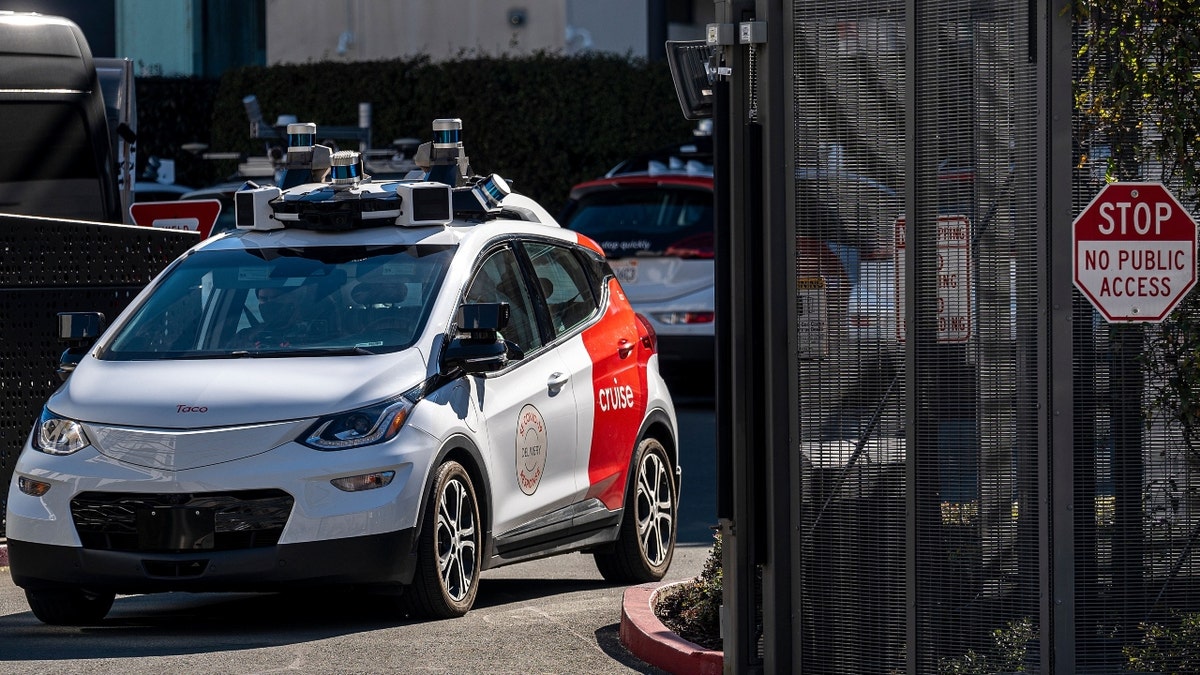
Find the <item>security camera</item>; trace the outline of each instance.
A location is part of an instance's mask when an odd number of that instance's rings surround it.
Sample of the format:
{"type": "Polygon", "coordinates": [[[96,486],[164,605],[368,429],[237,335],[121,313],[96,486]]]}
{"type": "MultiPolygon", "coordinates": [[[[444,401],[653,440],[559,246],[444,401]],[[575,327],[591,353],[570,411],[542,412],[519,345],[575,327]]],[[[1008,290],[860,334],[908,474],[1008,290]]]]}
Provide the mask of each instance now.
{"type": "Polygon", "coordinates": [[[527,14],[525,9],[515,8],[508,11],[508,20],[511,26],[515,28],[524,26],[527,19],[527,14]]]}

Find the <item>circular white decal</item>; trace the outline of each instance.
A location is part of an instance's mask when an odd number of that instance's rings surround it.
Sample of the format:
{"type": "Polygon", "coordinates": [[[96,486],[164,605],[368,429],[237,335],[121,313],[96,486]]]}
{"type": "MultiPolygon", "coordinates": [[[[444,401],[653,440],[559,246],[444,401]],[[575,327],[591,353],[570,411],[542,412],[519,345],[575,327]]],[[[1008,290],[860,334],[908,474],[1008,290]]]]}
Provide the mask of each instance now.
{"type": "Polygon", "coordinates": [[[544,471],[546,460],[546,435],[544,419],[539,411],[532,405],[524,405],[519,414],[516,438],[516,467],[518,483],[524,494],[531,495],[536,491],[544,471]]]}

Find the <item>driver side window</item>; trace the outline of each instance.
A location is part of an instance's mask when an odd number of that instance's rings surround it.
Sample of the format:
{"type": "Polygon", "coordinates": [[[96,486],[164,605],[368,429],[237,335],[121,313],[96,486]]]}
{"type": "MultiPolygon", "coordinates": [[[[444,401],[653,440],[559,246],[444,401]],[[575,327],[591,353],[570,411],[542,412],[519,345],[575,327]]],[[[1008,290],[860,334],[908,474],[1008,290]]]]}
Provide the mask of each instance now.
{"type": "Polygon", "coordinates": [[[510,310],[509,324],[502,332],[505,338],[517,344],[525,353],[541,347],[542,343],[536,323],[536,317],[514,251],[506,247],[488,255],[476,272],[464,297],[465,303],[508,303],[510,310]]]}

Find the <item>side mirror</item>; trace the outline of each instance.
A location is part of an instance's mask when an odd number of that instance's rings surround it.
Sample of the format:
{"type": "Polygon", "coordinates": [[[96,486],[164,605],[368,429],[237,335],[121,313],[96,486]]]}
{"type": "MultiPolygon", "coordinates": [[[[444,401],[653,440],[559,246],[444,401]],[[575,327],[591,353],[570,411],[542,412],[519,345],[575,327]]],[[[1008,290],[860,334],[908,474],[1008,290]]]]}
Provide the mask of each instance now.
{"type": "Polygon", "coordinates": [[[503,368],[508,364],[509,353],[508,344],[497,332],[508,324],[509,308],[507,303],[462,304],[455,318],[457,333],[448,343],[442,356],[441,371],[445,374],[455,370],[460,370],[469,374],[495,371],[503,368]]]}
{"type": "Polygon", "coordinates": [[[57,314],[58,320],[58,337],[63,341],[93,343],[105,329],[105,316],[98,312],[61,312],[57,314]]]}
{"type": "Polygon", "coordinates": [[[106,324],[105,315],[97,312],[58,312],[58,338],[69,345],[62,354],[56,372],[61,382],[66,380],[103,331],[106,324]]]}
{"type": "Polygon", "coordinates": [[[501,330],[508,325],[510,314],[508,303],[473,303],[460,306],[455,320],[460,333],[481,333],[477,337],[484,339],[491,337],[491,333],[501,330]]]}

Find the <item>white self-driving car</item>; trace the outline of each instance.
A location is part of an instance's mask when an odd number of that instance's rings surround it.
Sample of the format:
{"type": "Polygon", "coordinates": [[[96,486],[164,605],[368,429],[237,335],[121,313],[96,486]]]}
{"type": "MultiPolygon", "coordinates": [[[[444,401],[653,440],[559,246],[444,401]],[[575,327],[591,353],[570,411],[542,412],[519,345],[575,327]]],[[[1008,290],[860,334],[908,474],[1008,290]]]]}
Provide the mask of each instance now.
{"type": "Polygon", "coordinates": [[[676,415],[659,372],[655,332],[634,311],[597,244],[560,226],[536,202],[510,191],[502,178],[472,176],[456,138],[461,122],[438,119],[422,176],[391,182],[370,181],[356,152],[331,153],[302,132],[292,138],[288,166],[305,180],[293,188],[247,186],[235,196],[238,230],[199,243],[160,274],[105,330],[97,313],[60,314],[60,333],[76,340],[60,364],[64,384],[48,401],[16,465],[8,500],[7,529],[11,574],[40,621],[53,624],[86,624],[105,617],[118,593],[267,590],[306,585],[350,584],[401,592],[396,605],[424,617],[453,617],[469,611],[486,568],[569,551],[591,551],[604,578],[633,583],[661,578],[673,558],[679,481],[676,415]]]}

